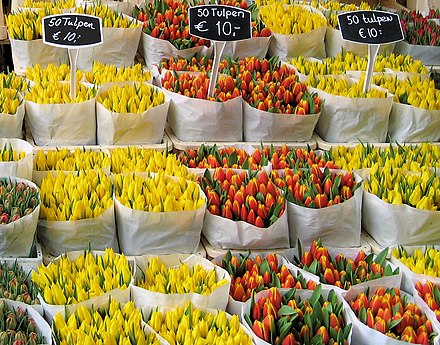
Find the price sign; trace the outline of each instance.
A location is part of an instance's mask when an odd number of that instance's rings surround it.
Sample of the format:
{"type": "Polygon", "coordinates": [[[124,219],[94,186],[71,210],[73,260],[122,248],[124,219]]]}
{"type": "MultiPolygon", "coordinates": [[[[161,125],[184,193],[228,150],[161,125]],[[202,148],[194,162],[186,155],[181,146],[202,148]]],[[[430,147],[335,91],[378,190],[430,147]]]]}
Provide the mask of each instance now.
{"type": "Polygon", "coordinates": [[[252,38],[251,27],[251,12],[237,7],[224,5],[202,5],[188,8],[189,16],[189,33],[194,36],[213,41],[235,41],[252,38]]]}
{"type": "Polygon", "coordinates": [[[338,15],[338,19],[339,25],[343,39],[354,42],[368,44],[378,44],[393,43],[404,39],[403,31],[400,24],[400,20],[397,14],[381,11],[370,10],[368,11],[352,11],[343,13],[338,15]]]}
{"type": "Polygon", "coordinates": [[[103,42],[101,18],[89,15],[70,13],[65,14],[59,14],[43,17],[43,42],[50,45],[67,48],[75,48],[88,47],[100,44],[103,42]]]}

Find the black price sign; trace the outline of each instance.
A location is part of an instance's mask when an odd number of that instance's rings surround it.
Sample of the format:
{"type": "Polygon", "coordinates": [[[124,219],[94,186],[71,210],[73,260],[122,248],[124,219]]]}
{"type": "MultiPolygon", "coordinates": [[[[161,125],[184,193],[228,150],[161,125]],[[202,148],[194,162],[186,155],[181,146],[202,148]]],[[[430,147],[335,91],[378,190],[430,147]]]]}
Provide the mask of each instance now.
{"type": "Polygon", "coordinates": [[[76,48],[87,47],[101,44],[103,42],[102,31],[101,18],[94,16],[82,14],[69,13],[67,14],[59,14],[43,17],[43,42],[50,45],[67,48],[76,48]]]}
{"type": "Polygon", "coordinates": [[[251,27],[251,12],[237,7],[224,5],[202,5],[202,6],[189,7],[189,33],[194,36],[205,39],[215,41],[236,41],[252,38],[251,27]]]}
{"type": "Polygon", "coordinates": [[[346,12],[338,15],[338,19],[339,25],[343,39],[359,43],[372,44],[379,44],[392,43],[403,40],[404,38],[403,32],[400,24],[400,20],[397,14],[381,11],[369,10],[371,11],[356,11],[346,12]]]}

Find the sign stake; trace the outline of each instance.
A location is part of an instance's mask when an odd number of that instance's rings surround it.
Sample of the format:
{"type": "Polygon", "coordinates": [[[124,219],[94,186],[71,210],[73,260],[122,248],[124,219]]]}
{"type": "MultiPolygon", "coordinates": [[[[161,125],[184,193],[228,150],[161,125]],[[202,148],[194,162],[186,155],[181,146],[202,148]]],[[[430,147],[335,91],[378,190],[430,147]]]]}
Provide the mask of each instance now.
{"type": "Polygon", "coordinates": [[[213,42],[214,46],[214,58],[212,68],[211,78],[210,79],[208,91],[208,95],[209,97],[213,97],[215,86],[217,83],[218,72],[221,58],[223,50],[225,46],[226,42],[221,42],[215,41],[213,42]]]}
{"type": "Polygon", "coordinates": [[[79,49],[70,49],[69,47],[68,52],[70,63],[70,97],[72,101],[76,98],[76,78],[77,62],[79,49]]]}
{"type": "Polygon", "coordinates": [[[373,76],[375,62],[376,58],[380,45],[378,44],[369,44],[368,47],[368,62],[367,67],[366,74],[363,87],[363,92],[365,93],[369,92],[371,85],[372,76],[373,76]]]}

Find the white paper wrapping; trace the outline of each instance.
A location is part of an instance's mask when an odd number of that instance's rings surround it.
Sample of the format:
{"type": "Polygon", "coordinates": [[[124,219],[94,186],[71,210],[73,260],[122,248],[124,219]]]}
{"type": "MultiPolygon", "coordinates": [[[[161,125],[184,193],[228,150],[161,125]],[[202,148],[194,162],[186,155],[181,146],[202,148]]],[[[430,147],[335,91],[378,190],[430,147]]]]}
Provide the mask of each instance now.
{"type": "Polygon", "coordinates": [[[46,67],[50,63],[57,65],[69,62],[67,50],[68,49],[55,47],[50,45],[44,44],[42,39],[38,39],[29,41],[10,39],[14,70],[18,72],[25,72],[27,66],[31,67],[38,63],[40,64],[42,68],[46,67]]]}
{"type": "MultiPolygon", "coordinates": [[[[327,57],[333,57],[344,52],[351,52],[362,57],[368,56],[368,45],[349,41],[342,39],[340,30],[334,28],[328,27],[326,28],[325,43],[326,53],[327,57]]],[[[395,43],[390,43],[386,44],[381,44],[379,48],[379,54],[386,55],[390,55],[394,51],[395,43]]]]}
{"type": "Polygon", "coordinates": [[[111,64],[120,67],[133,65],[135,56],[138,48],[142,29],[142,25],[132,28],[116,28],[102,27],[103,43],[99,45],[91,47],[79,49],[78,53],[77,68],[82,70],[89,71],[92,69],[93,61],[98,61],[105,64],[111,64]]]}
{"type": "Polygon", "coordinates": [[[222,55],[222,59],[226,58],[226,56],[230,56],[232,58],[244,59],[246,57],[255,57],[261,60],[265,58],[269,48],[271,36],[267,37],[251,37],[253,38],[237,41],[227,41],[223,50],[222,55]]]}
{"type": "Polygon", "coordinates": [[[292,247],[296,246],[298,238],[305,245],[309,245],[318,238],[321,238],[324,243],[329,246],[337,246],[343,244],[347,247],[353,247],[360,246],[361,225],[362,203],[363,190],[362,186],[355,191],[353,196],[348,200],[342,203],[318,209],[310,208],[287,202],[287,208],[289,229],[290,243],[292,247]]]}
{"type": "Polygon", "coordinates": [[[188,59],[194,56],[200,57],[203,56],[211,56],[213,53],[213,46],[209,47],[203,46],[199,46],[181,50],[178,49],[169,42],[169,41],[153,37],[143,32],[142,33],[141,38],[142,54],[145,61],[146,66],[150,67],[155,64],[159,64],[162,60],[167,60],[172,57],[179,58],[183,58],[188,59]]]}
{"type": "Polygon", "coordinates": [[[38,235],[40,240],[50,254],[57,256],[66,252],[83,250],[89,246],[94,250],[104,250],[111,247],[117,252],[119,251],[117,239],[114,212],[114,205],[97,217],[74,221],[57,221],[39,220],[38,225],[38,235]]]}
{"type": "Polygon", "coordinates": [[[397,205],[393,205],[383,201],[375,195],[368,192],[364,191],[362,213],[362,223],[363,229],[367,231],[381,247],[392,246],[399,244],[409,245],[426,244],[438,244],[440,241],[440,212],[436,211],[420,210],[405,204],[397,205]]]}
{"type": "Polygon", "coordinates": [[[256,142],[263,141],[269,141],[274,142],[278,141],[289,142],[305,142],[309,141],[313,134],[314,129],[319,119],[321,113],[304,115],[292,114],[276,114],[254,108],[246,102],[243,102],[243,127],[244,141],[256,142]]]}
{"type": "Polygon", "coordinates": [[[163,90],[171,99],[168,116],[168,122],[171,128],[178,139],[184,141],[242,141],[242,97],[238,97],[224,102],[218,102],[186,97],[170,91],[163,90]]]}
{"type": "MultiPolygon", "coordinates": [[[[0,224],[0,257],[29,257],[34,240],[36,231],[40,208],[40,197],[38,192],[38,199],[39,203],[32,213],[26,215],[15,221],[8,224],[0,224]]],[[[25,184],[38,190],[38,187],[32,182],[24,179],[13,177],[7,177],[13,182],[24,182],[25,184]]]]}
{"type": "MultiPolygon", "coordinates": [[[[41,295],[37,295],[43,307],[45,319],[50,323],[52,323],[53,317],[58,313],[66,313],[70,316],[80,306],[84,306],[90,309],[93,305],[95,309],[108,306],[109,298],[117,300],[120,304],[130,302],[130,288],[128,287],[124,289],[117,288],[98,296],[93,297],[88,300],[76,304],[64,305],[54,305],[46,303],[41,295]]],[[[67,256],[71,261],[75,261],[80,256],[84,256],[84,250],[79,251],[74,251],[63,254],[63,256],[67,256]]],[[[97,256],[104,255],[104,251],[92,251],[92,255],[97,256]]],[[[56,263],[60,260],[61,256],[57,256],[49,265],[56,263]]],[[[131,284],[133,281],[133,276],[131,280],[131,284]]]]}
{"type": "Polygon", "coordinates": [[[57,104],[39,104],[30,101],[26,101],[26,123],[34,140],[36,145],[44,146],[92,145],[96,144],[96,123],[95,98],[81,103],[57,104]]]}
{"type": "Polygon", "coordinates": [[[401,103],[393,102],[393,104],[390,115],[388,130],[390,137],[390,142],[433,142],[440,141],[440,110],[432,110],[424,109],[401,103]]]}
{"type": "Polygon", "coordinates": [[[16,177],[31,181],[32,180],[33,158],[33,148],[31,144],[23,140],[19,139],[6,139],[0,138],[0,151],[7,145],[11,144],[13,150],[20,152],[25,152],[25,156],[21,159],[17,161],[4,162],[0,162],[0,176],[16,177]]]}
{"type": "MultiPolygon", "coordinates": [[[[131,297],[137,307],[147,307],[153,305],[167,307],[175,307],[180,306],[183,300],[190,301],[196,308],[201,309],[211,308],[214,309],[225,310],[228,303],[228,298],[231,280],[230,276],[227,271],[199,255],[170,254],[172,255],[163,255],[159,256],[160,261],[167,267],[179,267],[180,263],[186,263],[190,269],[197,265],[202,266],[207,272],[215,269],[216,277],[216,282],[224,279],[228,280],[228,283],[218,287],[210,295],[203,295],[196,293],[174,294],[166,294],[147,290],[133,284],[131,286],[131,297]]],[[[135,256],[135,264],[136,270],[135,279],[143,280],[143,273],[147,267],[150,261],[154,257],[153,255],[135,256]]]]}
{"type": "MultiPolygon", "coordinates": [[[[206,203],[197,210],[187,211],[163,212],[150,212],[135,210],[122,205],[115,197],[116,220],[120,250],[127,255],[162,254],[181,253],[195,253],[198,249],[200,241],[200,236],[203,224],[203,219],[206,207],[206,203]]],[[[204,197],[204,193],[200,190],[200,197],[204,197]]]]}
{"type": "MultiPolygon", "coordinates": [[[[255,335],[251,328],[245,320],[244,316],[245,314],[250,315],[251,313],[251,299],[247,300],[242,308],[241,317],[241,321],[245,328],[252,334],[253,340],[256,345],[271,345],[267,342],[255,335]]],[[[338,297],[338,302],[343,304],[342,314],[346,325],[351,322],[351,320],[348,309],[350,308],[346,301],[345,301],[340,294],[336,293],[337,299],[338,297]]],[[[298,298],[302,301],[307,299],[311,299],[314,291],[306,290],[296,290],[295,294],[295,298],[298,302],[298,298]]],[[[256,303],[262,296],[267,297],[270,290],[264,290],[257,293],[254,297],[256,303]]],[[[331,289],[323,286],[322,289],[322,295],[326,300],[331,289]]],[[[353,330],[351,330],[347,340],[348,340],[348,344],[352,343],[357,345],[358,343],[352,342],[353,330]]],[[[287,293],[291,289],[279,289],[282,296],[287,293]]]]}
{"type": "MultiPolygon", "coordinates": [[[[147,110],[142,113],[115,113],[105,108],[100,102],[96,102],[97,130],[97,144],[104,145],[129,145],[156,144],[162,141],[166,121],[170,102],[169,98],[166,94],[164,103],[147,110]]],[[[98,95],[116,85],[122,86],[129,84],[137,84],[129,82],[120,82],[118,83],[107,83],[99,88],[98,95]]],[[[157,92],[163,92],[154,86],[152,86],[157,92]]]]}
{"type": "MultiPolygon", "coordinates": [[[[319,283],[319,278],[316,276],[294,265],[281,255],[276,254],[278,259],[278,267],[285,265],[293,276],[296,278],[298,275],[299,271],[305,279],[307,281],[311,280],[319,283]]],[[[238,301],[232,298],[228,291],[228,298],[227,313],[241,315],[241,311],[243,306],[244,306],[245,302],[238,301]]],[[[265,257],[271,253],[267,252],[256,253],[258,252],[252,252],[249,256],[252,260],[258,255],[265,257]]],[[[218,265],[220,265],[222,260],[224,259],[225,255],[220,255],[222,256],[218,256],[211,261],[215,262],[218,265]]],[[[234,256],[238,256],[236,255],[232,254],[234,256]]]]}
{"type": "MultiPolygon", "coordinates": [[[[326,57],[325,46],[325,39],[326,27],[325,25],[309,32],[300,34],[285,35],[272,32],[272,38],[269,45],[268,54],[270,56],[279,56],[281,60],[286,60],[289,58],[299,56],[308,56],[322,59],[326,57]]],[[[316,13],[324,17],[324,15],[318,10],[310,6],[304,5],[295,5],[300,6],[308,10],[313,13],[316,13]]]]}
{"type": "MultiPolygon", "coordinates": [[[[387,134],[389,118],[393,102],[393,95],[388,93],[386,98],[351,98],[330,94],[321,90],[312,88],[324,101],[320,117],[315,130],[320,137],[326,141],[331,142],[381,142],[385,142],[387,134]]],[[[377,88],[373,84],[371,88],[377,88]]]]}
{"type": "MultiPolygon", "coordinates": [[[[15,114],[10,114],[0,113],[0,138],[23,138],[23,123],[25,112],[25,105],[24,101],[19,105],[15,114]]],[[[19,98],[22,99],[21,95],[19,93],[19,98]]]]}
{"type": "MultiPolygon", "coordinates": [[[[400,345],[407,344],[407,342],[402,341],[391,338],[382,333],[371,328],[364,324],[358,319],[349,306],[349,317],[353,325],[353,333],[352,338],[353,344],[360,345],[368,345],[372,344],[379,345],[400,345]]],[[[348,302],[354,300],[359,293],[365,292],[366,288],[358,286],[351,289],[343,298],[348,302]]],[[[426,314],[427,307],[414,300],[415,303],[419,306],[420,310],[426,314]]],[[[369,288],[370,296],[372,296],[379,286],[371,287],[369,288]]],[[[437,345],[439,344],[439,336],[437,335],[433,340],[432,344],[437,345]]],[[[439,329],[438,327],[433,321],[433,330],[437,333],[439,329]]],[[[411,296],[409,296],[408,301],[412,302],[411,296]]],[[[406,293],[401,292],[402,295],[406,293]]]]}
{"type": "Polygon", "coordinates": [[[412,45],[405,41],[400,41],[396,43],[394,54],[410,55],[414,59],[418,59],[422,61],[426,65],[438,65],[439,63],[440,47],[436,46],[432,46],[412,45]]]}
{"type": "Polygon", "coordinates": [[[260,228],[244,221],[234,221],[217,215],[213,215],[207,210],[205,213],[205,218],[203,224],[203,234],[211,245],[221,248],[244,249],[266,249],[285,248],[289,247],[289,235],[287,223],[287,218],[286,209],[280,218],[268,228],[260,228]]]}
{"type": "MultiPolygon", "coordinates": [[[[401,288],[405,291],[409,293],[413,293],[414,286],[416,281],[424,281],[429,280],[433,282],[438,285],[440,285],[440,277],[435,277],[424,274],[419,274],[414,272],[410,270],[408,266],[407,266],[398,259],[392,255],[390,259],[395,266],[399,268],[402,273],[402,281],[401,288]]],[[[416,249],[420,249],[424,254],[426,247],[424,246],[404,246],[404,249],[407,251],[408,255],[412,255],[416,249]]],[[[440,244],[433,247],[440,251],[440,244]]],[[[391,253],[394,248],[390,248],[391,253]]]]}
{"type": "MultiPolygon", "coordinates": [[[[355,291],[364,290],[371,286],[372,287],[383,287],[387,288],[400,287],[402,279],[402,273],[399,269],[399,273],[394,275],[388,276],[383,276],[379,278],[367,281],[362,282],[358,284],[352,286],[347,290],[345,290],[336,286],[328,284],[322,284],[324,287],[333,289],[340,294],[344,294],[353,289],[355,289],[355,291]]],[[[329,252],[330,256],[334,258],[339,254],[343,254],[345,258],[349,258],[354,260],[361,249],[364,250],[367,255],[371,253],[370,251],[366,251],[362,248],[352,248],[332,246],[327,247],[328,246],[324,243],[329,252]]],[[[293,261],[294,256],[298,257],[298,248],[292,248],[284,251],[284,255],[289,261],[293,261]]],[[[384,266],[389,265],[394,273],[395,269],[398,267],[386,259],[384,266]]],[[[319,280],[319,277],[307,272],[311,275],[315,277],[319,280]]],[[[307,250],[303,246],[303,252],[307,250]]],[[[373,257],[376,258],[377,254],[373,257]]]]}
{"type": "Polygon", "coordinates": [[[43,344],[48,345],[52,345],[52,338],[51,329],[49,325],[40,313],[33,308],[31,306],[21,302],[9,300],[8,299],[0,298],[0,300],[4,300],[7,304],[8,308],[16,310],[19,308],[26,310],[29,318],[34,320],[38,331],[43,337],[43,344]]]}

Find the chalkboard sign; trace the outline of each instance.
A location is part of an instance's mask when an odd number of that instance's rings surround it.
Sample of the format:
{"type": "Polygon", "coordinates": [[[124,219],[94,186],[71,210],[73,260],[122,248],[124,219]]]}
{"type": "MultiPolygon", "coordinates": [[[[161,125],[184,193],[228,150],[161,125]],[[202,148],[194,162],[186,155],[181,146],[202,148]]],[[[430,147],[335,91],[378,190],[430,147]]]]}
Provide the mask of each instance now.
{"type": "Polygon", "coordinates": [[[242,9],[238,7],[223,5],[202,5],[189,8],[189,33],[192,35],[197,37],[214,41],[236,41],[250,38],[252,37],[251,28],[251,15],[250,11],[242,9]]]}
{"type": "Polygon", "coordinates": [[[397,42],[404,39],[402,28],[401,28],[399,16],[396,14],[383,11],[370,10],[368,11],[352,11],[343,13],[338,15],[338,19],[339,25],[343,39],[359,43],[372,44],[381,44],[397,42]]]}
{"type": "Polygon", "coordinates": [[[43,17],[43,42],[50,45],[67,48],[76,48],[87,47],[101,44],[103,40],[102,35],[102,31],[101,18],[94,16],[82,14],[68,13],[66,14],[59,14],[43,17]]]}

